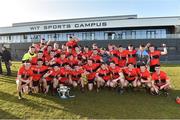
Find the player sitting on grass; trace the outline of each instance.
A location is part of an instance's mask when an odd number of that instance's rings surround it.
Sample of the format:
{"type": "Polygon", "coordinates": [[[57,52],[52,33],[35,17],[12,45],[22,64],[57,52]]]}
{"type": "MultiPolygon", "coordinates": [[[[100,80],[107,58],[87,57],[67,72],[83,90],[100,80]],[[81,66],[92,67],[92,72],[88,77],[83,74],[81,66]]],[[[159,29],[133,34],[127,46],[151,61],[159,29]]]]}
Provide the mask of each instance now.
{"type": "Polygon", "coordinates": [[[159,92],[163,92],[166,96],[169,94],[168,91],[170,88],[170,80],[166,73],[160,70],[160,65],[156,65],[155,67],[155,71],[152,75],[152,85],[151,90],[152,94],[160,95],[159,94],[161,93],[159,92]]]}
{"type": "Polygon", "coordinates": [[[23,61],[23,64],[18,71],[16,82],[17,85],[18,99],[22,99],[22,92],[26,93],[27,94],[28,94],[32,87],[32,79],[33,71],[31,69],[31,65],[29,61],[27,60],[28,61],[23,61]]]}

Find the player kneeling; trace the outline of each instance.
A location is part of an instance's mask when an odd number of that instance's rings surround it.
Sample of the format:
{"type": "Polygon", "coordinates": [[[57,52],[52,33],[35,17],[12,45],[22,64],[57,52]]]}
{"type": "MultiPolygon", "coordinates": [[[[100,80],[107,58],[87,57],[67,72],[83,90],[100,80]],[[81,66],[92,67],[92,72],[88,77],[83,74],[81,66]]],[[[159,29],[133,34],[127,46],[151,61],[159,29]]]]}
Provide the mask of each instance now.
{"type": "Polygon", "coordinates": [[[42,79],[43,83],[44,93],[47,94],[49,90],[49,88],[53,86],[52,93],[53,95],[57,90],[56,91],[57,83],[57,82],[59,78],[59,72],[60,74],[59,65],[58,64],[54,64],[52,69],[51,69],[44,75],[43,76],[43,81],[42,79]]]}
{"type": "Polygon", "coordinates": [[[156,94],[159,95],[161,91],[162,92],[167,96],[168,95],[169,95],[168,91],[170,88],[170,80],[166,73],[160,70],[160,65],[156,65],[155,67],[155,71],[152,75],[152,85],[151,90],[152,94],[156,94]]]}
{"type": "Polygon", "coordinates": [[[41,85],[42,81],[42,76],[48,71],[48,67],[43,65],[43,59],[38,59],[37,61],[37,65],[32,66],[33,73],[32,84],[32,92],[36,93],[40,92],[39,91],[42,87],[41,88],[42,83],[41,85]]]}
{"type": "Polygon", "coordinates": [[[118,91],[121,95],[124,91],[124,88],[123,90],[124,84],[124,76],[121,68],[115,65],[115,63],[111,62],[109,68],[111,75],[111,80],[107,82],[110,82],[108,83],[110,87],[114,87],[113,88],[117,86],[118,86],[118,91]]]}
{"type": "Polygon", "coordinates": [[[127,68],[124,68],[123,71],[125,79],[124,84],[125,87],[128,87],[129,85],[135,88],[140,86],[140,81],[138,81],[138,76],[135,68],[134,67],[133,63],[128,63],[127,68]]]}
{"type": "Polygon", "coordinates": [[[98,63],[93,63],[92,59],[88,59],[87,62],[87,64],[83,66],[83,68],[85,71],[86,76],[88,83],[88,87],[89,91],[92,91],[93,89],[93,87],[96,83],[96,74],[98,67],[99,69],[100,64],[98,63]]]}
{"type": "Polygon", "coordinates": [[[152,85],[151,80],[151,75],[149,71],[147,70],[146,65],[142,63],[141,65],[140,63],[140,68],[137,69],[138,79],[138,84],[140,85],[141,83],[141,86],[147,88],[145,89],[149,91],[152,85]]]}
{"type": "Polygon", "coordinates": [[[99,89],[100,87],[105,85],[106,83],[106,87],[107,86],[110,79],[111,79],[110,74],[110,72],[106,64],[104,63],[102,63],[100,67],[97,71],[96,75],[97,85],[97,92],[99,92],[99,89]]]}
{"type": "Polygon", "coordinates": [[[71,71],[70,75],[71,73],[70,78],[70,83],[73,87],[77,87],[79,83],[80,85],[81,83],[81,87],[83,83],[81,82],[83,82],[82,77],[83,72],[84,74],[84,70],[79,66],[75,66],[73,70],[71,70],[71,71]]]}
{"type": "Polygon", "coordinates": [[[24,61],[23,65],[22,65],[18,71],[17,80],[16,78],[17,89],[18,95],[18,99],[22,99],[21,91],[22,92],[23,92],[27,94],[28,94],[32,87],[32,77],[33,73],[31,69],[31,65],[29,61],[24,61]]]}

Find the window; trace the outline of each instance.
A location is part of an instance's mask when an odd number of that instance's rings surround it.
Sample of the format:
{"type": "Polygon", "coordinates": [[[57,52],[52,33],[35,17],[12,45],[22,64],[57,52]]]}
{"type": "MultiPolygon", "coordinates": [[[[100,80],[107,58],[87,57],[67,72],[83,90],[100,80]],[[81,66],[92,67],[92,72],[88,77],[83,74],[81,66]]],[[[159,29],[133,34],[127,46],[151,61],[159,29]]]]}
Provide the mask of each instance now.
{"type": "Polygon", "coordinates": [[[85,40],[94,40],[95,38],[95,33],[89,32],[84,32],[86,33],[82,33],[82,39],[85,40]]]}
{"type": "Polygon", "coordinates": [[[131,31],[131,39],[136,39],[136,31],[131,31]]]}
{"type": "Polygon", "coordinates": [[[146,34],[146,38],[152,39],[150,38],[156,38],[156,31],[147,31],[146,34]]]}

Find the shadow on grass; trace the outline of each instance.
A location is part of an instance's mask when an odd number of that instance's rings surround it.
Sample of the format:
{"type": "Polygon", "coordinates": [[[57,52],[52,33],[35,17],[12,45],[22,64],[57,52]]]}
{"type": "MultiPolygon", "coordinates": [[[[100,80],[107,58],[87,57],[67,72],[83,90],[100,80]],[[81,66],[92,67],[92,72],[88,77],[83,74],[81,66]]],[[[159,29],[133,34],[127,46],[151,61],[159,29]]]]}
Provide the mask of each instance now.
{"type": "Polygon", "coordinates": [[[158,96],[153,96],[148,94],[144,91],[138,92],[129,92],[122,95],[120,95],[114,91],[110,91],[106,89],[101,91],[99,92],[101,93],[97,93],[94,91],[85,93],[81,93],[75,89],[74,94],[77,96],[74,98],[64,100],[57,97],[49,96],[45,96],[41,95],[35,97],[42,97],[44,98],[52,101],[59,104],[64,107],[66,111],[74,114],[81,117],[82,118],[101,119],[99,118],[106,119],[134,119],[132,118],[141,119],[169,119],[180,118],[179,109],[180,106],[175,103],[175,99],[178,94],[180,94],[180,91],[176,90],[172,90],[170,95],[168,97],[162,96],[164,95],[158,96]]]}
{"type": "Polygon", "coordinates": [[[15,119],[19,119],[19,117],[13,115],[8,112],[4,111],[5,110],[0,109],[0,119],[13,119],[11,118],[15,119]]]}

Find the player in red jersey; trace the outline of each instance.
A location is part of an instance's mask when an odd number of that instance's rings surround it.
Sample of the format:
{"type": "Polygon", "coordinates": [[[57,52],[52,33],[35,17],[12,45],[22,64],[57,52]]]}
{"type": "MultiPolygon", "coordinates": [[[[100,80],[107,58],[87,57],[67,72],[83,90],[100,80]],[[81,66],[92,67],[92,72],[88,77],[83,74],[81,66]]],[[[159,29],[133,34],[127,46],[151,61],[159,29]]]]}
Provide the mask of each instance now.
{"type": "Polygon", "coordinates": [[[55,57],[59,58],[61,53],[61,49],[59,48],[59,44],[58,43],[54,43],[54,45],[53,49],[55,52],[55,57]]]}
{"type": "Polygon", "coordinates": [[[72,69],[71,68],[69,65],[65,65],[65,66],[60,68],[59,79],[58,80],[58,84],[61,86],[66,85],[70,85],[71,81],[70,82],[71,78],[70,80],[71,75],[70,77],[72,69]]]}
{"type": "Polygon", "coordinates": [[[140,64],[140,68],[137,68],[138,79],[138,83],[136,84],[141,84],[141,86],[146,88],[146,90],[149,90],[151,88],[152,84],[151,79],[151,75],[146,66],[146,64],[142,63],[140,64]]]}
{"type": "Polygon", "coordinates": [[[154,69],[156,65],[159,65],[160,63],[160,56],[162,55],[166,55],[167,53],[167,49],[165,44],[161,45],[163,46],[163,51],[157,50],[155,50],[155,46],[154,45],[150,45],[149,48],[150,63],[150,72],[155,72],[155,69],[154,69]]]}
{"type": "Polygon", "coordinates": [[[97,92],[98,92],[100,87],[105,85],[106,83],[106,87],[108,82],[111,78],[109,69],[105,63],[102,63],[100,67],[97,71],[96,75],[97,85],[97,92]]]}
{"type": "Polygon", "coordinates": [[[83,80],[82,82],[82,74],[84,74],[84,69],[83,71],[82,67],[78,66],[74,66],[74,69],[71,70],[70,75],[70,84],[74,85],[73,86],[73,87],[77,87],[79,83],[80,85],[81,83],[81,87],[83,83],[82,84],[83,80]]]}
{"type": "Polygon", "coordinates": [[[53,50],[51,50],[48,56],[45,57],[45,65],[51,67],[52,67],[52,65],[56,63],[55,59],[56,61],[55,55],[55,51],[53,50]]]}
{"type": "Polygon", "coordinates": [[[84,46],[82,56],[83,61],[82,59],[83,64],[86,63],[87,63],[87,59],[90,59],[88,58],[92,55],[92,51],[90,50],[89,50],[88,46],[84,46]]]}
{"type": "Polygon", "coordinates": [[[88,88],[91,92],[93,90],[93,86],[96,81],[95,77],[96,79],[96,72],[100,65],[99,63],[92,63],[94,62],[90,59],[88,59],[87,64],[83,66],[84,69],[87,77],[88,83],[88,88]]]}
{"type": "Polygon", "coordinates": [[[46,41],[43,37],[40,42],[41,43],[35,44],[32,45],[36,48],[36,52],[41,51],[42,51],[47,48],[47,47],[50,43],[52,41],[49,40],[46,44],[46,41]]]}
{"type": "Polygon", "coordinates": [[[80,39],[74,36],[70,36],[69,39],[69,40],[66,44],[66,46],[73,48],[75,48],[80,40],[80,39]]]}
{"type": "Polygon", "coordinates": [[[103,62],[102,57],[98,54],[98,50],[97,49],[93,49],[93,52],[91,56],[90,55],[90,59],[92,59],[94,63],[99,63],[103,62]]]}
{"type": "Polygon", "coordinates": [[[22,89],[25,93],[27,92],[28,94],[32,87],[32,79],[33,71],[31,69],[31,65],[29,61],[22,61],[24,62],[23,64],[18,71],[17,77],[16,79],[17,89],[18,95],[18,99],[22,99],[22,94],[21,96],[22,89]]]}
{"type": "Polygon", "coordinates": [[[126,52],[128,56],[127,64],[128,63],[133,63],[131,64],[136,65],[136,52],[138,51],[135,50],[133,45],[128,45],[128,50],[126,50],[126,52]]]}
{"type": "Polygon", "coordinates": [[[128,85],[132,85],[134,88],[138,86],[140,86],[140,84],[137,84],[138,78],[138,76],[135,68],[134,67],[134,63],[128,63],[127,66],[127,68],[124,68],[123,71],[125,79],[124,84],[125,87],[128,87],[128,85]]]}
{"type": "Polygon", "coordinates": [[[117,86],[118,86],[118,92],[123,93],[124,89],[123,91],[124,83],[124,76],[121,68],[115,65],[115,63],[111,62],[110,63],[109,68],[111,76],[111,79],[108,84],[110,84],[107,86],[113,87],[113,88],[117,86]]]}
{"type": "Polygon", "coordinates": [[[126,51],[125,51],[121,45],[119,45],[117,53],[118,59],[119,57],[118,66],[122,68],[125,67],[128,61],[127,60],[128,56],[126,51]]]}
{"type": "Polygon", "coordinates": [[[52,93],[54,94],[56,91],[56,86],[57,88],[56,82],[59,78],[60,70],[59,69],[59,65],[58,64],[54,64],[53,66],[54,67],[50,69],[47,73],[43,75],[43,80],[42,78],[43,83],[44,93],[47,94],[49,90],[50,86],[54,86],[53,87],[52,93]]]}
{"type": "Polygon", "coordinates": [[[67,62],[68,60],[68,64],[71,68],[75,68],[73,67],[78,65],[80,61],[77,60],[76,57],[74,57],[71,53],[68,57],[67,62]]]}
{"type": "Polygon", "coordinates": [[[31,65],[37,65],[37,61],[38,59],[42,59],[44,64],[45,60],[43,56],[43,52],[42,51],[38,51],[37,56],[33,57],[32,58],[30,62],[31,62],[31,65]]]}
{"type": "Polygon", "coordinates": [[[151,90],[153,94],[159,94],[161,90],[165,95],[167,95],[169,94],[168,91],[170,88],[170,79],[165,72],[160,70],[160,65],[156,65],[155,67],[155,71],[152,75],[152,86],[151,90]]]}
{"type": "Polygon", "coordinates": [[[68,59],[66,57],[65,53],[61,53],[60,58],[55,59],[55,61],[58,65],[59,64],[60,67],[64,66],[68,64],[68,59]]]}
{"type": "Polygon", "coordinates": [[[48,71],[48,67],[43,65],[43,60],[42,59],[38,59],[37,61],[37,65],[32,66],[33,75],[32,82],[32,89],[35,93],[39,92],[39,91],[41,87],[42,80],[42,76],[48,71]]]}

